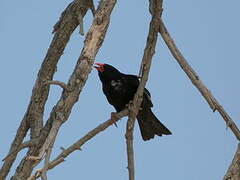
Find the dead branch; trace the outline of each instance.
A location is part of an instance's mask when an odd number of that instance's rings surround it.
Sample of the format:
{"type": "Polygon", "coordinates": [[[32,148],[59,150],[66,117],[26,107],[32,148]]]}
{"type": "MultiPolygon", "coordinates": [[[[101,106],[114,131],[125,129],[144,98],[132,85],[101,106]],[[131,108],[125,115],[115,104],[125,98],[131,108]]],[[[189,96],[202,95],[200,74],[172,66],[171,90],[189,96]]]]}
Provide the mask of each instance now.
{"type": "Polygon", "coordinates": [[[36,179],[35,175],[33,175],[28,178],[26,179],[29,180],[36,180],[36,179]]]}
{"type": "MultiPolygon", "coordinates": [[[[103,20],[102,16],[109,17],[112,10],[115,4],[115,0],[111,0],[107,1],[102,1],[99,5],[99,9],[95,15],[95,19],[87,35],[82,53],[78,60],[77,64],[73,73],[71,76],[67,85],[69,87],[74,87],[71,92],[63,92],[62,96],[55,107],[52,109],[51,115],[42,131],[47,133],[47,137],[44,142],[40,150],[38,155],[39,159],[42,158],[51,143],[54,141],[59,129],[64,122],[66,122],[73,106],[78,100],[79,95],[85,83],[92,68],[93,61],[96,54],[101,45],[108,27],[109,22],[110,18],[106,18],[103,20]],[[98,20],[101,19],[101,22],[98,20]]],[[[44,133],[41,133],[42,137],[44,137],[44,133]]]]}
{"type": "MultiPolygon", "coordinates": [[[[77,2],[71,3],[71,8],[69,5],[64,12],[64,17],[61,17],[54,29],[55,34],[52,41],[45,58],[39,71],[35,84],[33,88],[32,95],[29,105],[21,123],[17,131],[15,138],[12,143],[10,148],[9,153],[14,152],[18,149],[27,133],[28,129],[31,128],[31,138],[37,138],[43,125],[43,115],[45,104],[47,100],[49,92],[49,86],[44,86],[44,82],[52,79],[56,69],[56,66],[67,44],[72,33],[79,23],[73,15],[77,15],[81,13],[84,16],[89,8],[89,7],[93,10],[94,8],[90,1],[78,0],[78,4],[77,2]],[[79,7],[82,1],[83,5],[85,2],[90,4],[89,6],[79,7]]],[[[0,171],[0,179],[5,179],[11,168],[13,163],[16,159],[17,153],[15,153],[12,157],[5,160],[3,165],[0,171]]],[[[34,154],[36,153],[31,147],[29,153],[34,154]]],[[[27,169],[32,169],[28,167],[27,169]]]]}
{"type": "Polygon", "coordinates": [[[145,86],[147,82],[150,69],[151,65],[152,58],[155,52],[155,49],[158,35],[158,31],[160,23],[160,18],[162,11],[162,0],[150,0],[149,7],[151,15],[152,13],[152,18],[150,23],[149,32],[147,39],[147,41],[143,56],[141,65],[140,72],[142,72],[141,76],[141,80],[137,91],[134,97],[132,104],[130,105],[129,112],[129,118],[127,122],[126,133],[127,154],[128,158],[128,164],[129,180],[134,180],[135,178],[134,160],[133,139],[133,133],[135,120],[141,105],[143,93],[145,86]]]}
{"type": "Polygon", "coordinates": [[[54,25],[52,33],[53,33],[57,32],[60,28],[64,26],[68,27],[69,26],[69,22],[65,20],[69,18],[72,20],[76,21],[77,25],[78,23],[80,27],[80,32],[82,36],[83,34],[83,19],[85,15],[89,8],[90,9],[91,9],[93,15],[95,14],[95,10],[93,0],[74,0],[73,2],[68,5],[66,9],[62,12],[61,16],[56,24],[54,25]],[[71,18],[70,15],[73,15],[71,18]],[[78,18],[80,17],[81,19],[78,18]]]}
{"type": "Polygon", "coordinates": [[[53,143],[55,142],[52,142],[48,149],[47,148],[46,153],[44,165],[41,175],[42,180],[47,180],[47,172],[50,160],[52,150],[53,146],[53,143]]]}
{"type": "Polygon", "coordinates": [[[59,86],[65,90],[70,91],[66,84],[64,82],[58,81],[49,81],[45,82],[45,85],[58,85],[59,86]]]}
{"type": "Polygon", "coordinates": [[[16,158],[17,154],[20,150],[17,150],[22,148],[19,148],[19,147],[23,141],[23,140],[26,135],[29,128],[29,125],[27,121],[27,117],[26,113],[18,129],[15,137],[12,143],[8,155],[12,154],[10,159],[6,157],[4,160],[4,162],[0,170],[0,180],[4,180],[8,174],[12,165],[16,158]],[[15,152],[17,153],[14,153],[15,152]]]}
{"type": "MultiPolygon", "coordinates": [[[[28,160],[35,161],[35,166],[42,160],[45,154],[52,145],[53,147],[53,144],[55,141],[58,131],[63,123],[65,122],[64,117],[60,114],[57,118],[59,119],[54,119],[56,120],[52,122],[52,127],[48,130],[50,131],[43,144],[40,148],[38,156],[28,156],[26,159],[28,160]]],[[[45,127],[47,127],[46,125],[45,127]]]]}
{"type": "Polygon", "coordinates": [[[237,150],[230,166],[227,171],[226,175],[224,176],[223,180],[239,180],[240,178],[240,144],[238,144],[237,150]]]}
{"type": "MultiPolygon", "coordinates": [[[[62,95],[60,99],[53,109],[50,116],[45,125],[42,129],[40,134],[39,141],[32,151],[27,155],[42,158],[49,146],[56,136],[61,125],[68,120],[68,118],[73,106],[78,100],[80,93],[82,89],[85,84],[92,67],[93,62],[96,55],[103,42],[109,23],[112,10],[115,5],[116,0],[102,0],[99,4],[98,10],[95,15],[95,18],[91,27],[87,34],[86,38],[84,42],[84,46],[75,68],[68,82],[67,87],[73,87],[73,91],[69,92],[63,91],[62,95]]],[[[27,179],[32,171],[34,165],[37,165],[30,160],[25,157],[20,164],[15,174],[11,179],[27,179]]],[[[66,18],[67,14],[64,15],[66,18]]],[[[62,26],[60,24],[60,29],[62,26]]],[[[59,29],[57,32],[61,31],[59,29]]]]}
{"type": "Polygon", "coordinates": [[[83,17],[80,13],[78,16],[79,26],[79,32],[83,37],[84,33],[83,22],[83,17]]]}
{"type": "MultiPolygon", "coordinates": [[[[98,134],[103,131],[107,128],[115,123],[125,116],[127,116],[129,111],[127,109],[115,114],[113,119],[112,115],[111,118],[103,123],[99,125],[73,144],[67,148],[62,151],[54,160],[49,163],[47,170],[49,170],[53,168],[63,162],[65,158],[75,151],[80,150],[81,150],[81,148],[86,142],[90,140],[98,134]]],[[[32,176],[36,178],[40,177],[42,172],[43,172],[43,168],[39,170],[32,176]]]]}
{"type": "Polygon", "coordinates": [[[169,33],[162,20],[161,19],[161,24],[159,29],[159,33],[160,31],[162,37],[167,45],[170,51],[176,60],[187,75],[196,88],[198,89],[204,98],[205,98],[213,112],[216,110],[219,112],[225,121],[227,125],[232,131],[237,139],[240,140],[240,132],[237,126],[231,118],[217,100],[212,94],[208,88],[204,85],[199,76],[188,63],[180,51],[175,44],[169,33]]]}

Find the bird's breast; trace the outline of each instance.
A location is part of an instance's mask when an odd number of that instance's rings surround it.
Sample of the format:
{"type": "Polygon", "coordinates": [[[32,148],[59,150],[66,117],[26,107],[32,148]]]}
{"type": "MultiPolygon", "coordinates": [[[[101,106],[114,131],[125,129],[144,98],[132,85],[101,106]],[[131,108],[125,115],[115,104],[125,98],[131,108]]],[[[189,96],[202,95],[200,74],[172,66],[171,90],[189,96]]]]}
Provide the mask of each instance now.
{"type": "Polygon", "coordinates": [[[135,92],[133,92],[130,90],[128,88],[121,80],[111,80],[107,85],[106,83],[104,87],[103,85],[103,90],[105,95],[106,95],[108,102],[114,106],[117,111],[120,111],[124,109],[129,102],[131,99],[132,101],[135,92]]]}
{"type": "Polygon", "coordinates": [[[116,91],[121,91],[123,87],[123,85],[121,81],[122,80],[111,80],[110,84],[113,90],[116,91]]]}

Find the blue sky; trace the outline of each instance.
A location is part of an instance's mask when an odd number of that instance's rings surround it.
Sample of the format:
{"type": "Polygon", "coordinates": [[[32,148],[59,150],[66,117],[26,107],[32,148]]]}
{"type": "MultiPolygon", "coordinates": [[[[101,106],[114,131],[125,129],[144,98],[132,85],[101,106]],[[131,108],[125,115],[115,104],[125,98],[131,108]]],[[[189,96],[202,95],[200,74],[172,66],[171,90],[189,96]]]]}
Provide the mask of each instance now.
{"type": "MultiPolygon", "coordinates": [[[[230,130],[226,130],[226,126],[220,115],[211,111],[206,102],[184,73],[171,55],[165,44],[159,35],[157,46],[147,87],[151,92],[154,105],[153,111],[172,132],[173,136],[154,137],[156,139],[143,143],[137,123],[135,129],[134,136],[136,171],[136,180],[161,179],[171,180],[175,179],[184,180],[217,180],[223,177],[233,157],[238,143],[230,130]]],[[[194,1],[185,0],[181,1],[164,1],[164,9],[163,18],[169,31],[180,49],[190,64],[198,73],[203,81],[239,126],[240,110],[239,93],[240,89],[239,80],[239,71],[240,63],[239,58],[240,26],[239,19],[240,13],[239,9],[240,1],[234,0],[230,2],[213,0],[194,1]]],[[[2,125],[0,129],[0,160],[6,155],[29,102],[33,85],[38,71],[46,53],[53,36],[51,32],[62,11],[72,1],[18,1],[14,2],[3,0],[0,3],[0,46],[1,50],[0,57],[0,76],[1,86],[0,101],[2,125]]],[[[86,179],[114,179],[119,180],[128,179],[126,148],[124,135],[125,133],[126,117],[118,123],[118,129],[113,126],[104,131],[82,147],[83,151],[74,153],[66,159],[66,161],[48,173],[49,179],[75,179],[79,177],[86,179]]],[[[111,23],[105,40],[96,58],[97,62],[109,63],[126,73],[137,74],[142,57],[149,25],[148,1],[131,0],[133,1],[118,1],[112,15],[111,23]]],[[[78,102],[74,107],[68,122],[62,126],[56,141],[52,157],[61,152],[60,147],[68,147],[90,130],[109,118],[110,114],[114,109],[107,102],[101,90],[101,84],[94,69],[90,75],[78,102]]],[[[66,82],[73,70],[82,48],[84,38],[75,31],[58,65],[58,70],[53,79],[66,82]]],[[[45,122],[53,106],[60,96],[62,90],[58,87],[52,85],[44,117],[45,122]]],[[[86,32],[89,27],[93,18],[89,11],[84,20],[84,27],[86,32]]],[[[19,157],[12,170],[20,159],[19,157]]]]}

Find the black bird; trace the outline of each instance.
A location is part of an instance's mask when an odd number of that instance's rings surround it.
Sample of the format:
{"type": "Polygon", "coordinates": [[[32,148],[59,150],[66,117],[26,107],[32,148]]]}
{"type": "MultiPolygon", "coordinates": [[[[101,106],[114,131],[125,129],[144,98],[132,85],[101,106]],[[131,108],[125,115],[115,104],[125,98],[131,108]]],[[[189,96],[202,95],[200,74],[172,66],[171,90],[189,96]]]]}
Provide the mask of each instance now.
{"type": "MultiPolygon", "coordinates": [[[[107,64],[95,63],[96,66],[94,66],[98,71],[99,77],[102,83],[102,88],[105,95],[109,103],[114,106],[117,112],[119,112],[124,109],[125,109],[127,104],[133,99],[139,85],[139,80],[137,76],[133,75],[124,74],[120,72],[112,66],[107,64]]],[[[143,100],[139,111],[137,117],[138,122],[143,140],[145,141],[149,140],[154,137],[154,135],[162,136],[163,134],[168,135],[172,134],[169,129],[164,126],[151,111],[151,107],[153,107],[151,100],[151,96],[148,90],[145,87],[143,95],[143,100]]]]}

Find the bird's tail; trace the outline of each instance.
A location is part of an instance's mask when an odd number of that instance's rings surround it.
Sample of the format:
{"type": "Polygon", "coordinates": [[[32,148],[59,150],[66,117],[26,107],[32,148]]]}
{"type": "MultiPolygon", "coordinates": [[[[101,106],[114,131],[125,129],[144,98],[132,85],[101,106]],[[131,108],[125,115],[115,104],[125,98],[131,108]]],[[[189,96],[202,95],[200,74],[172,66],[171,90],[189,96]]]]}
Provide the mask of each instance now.
{"type": "Polygon", "coordinates": [[[141,110],[140,110],[137,116],[137,118],[139,125],[142,137],[144,141],[151,140],[149,139],[154,138],[154,135],[162,136],[164,133],[164,135],[168,135],[172,134],[169,129],[162,124],[153,113],[151,110],[151,108],[145,108],[141,110]]]}

